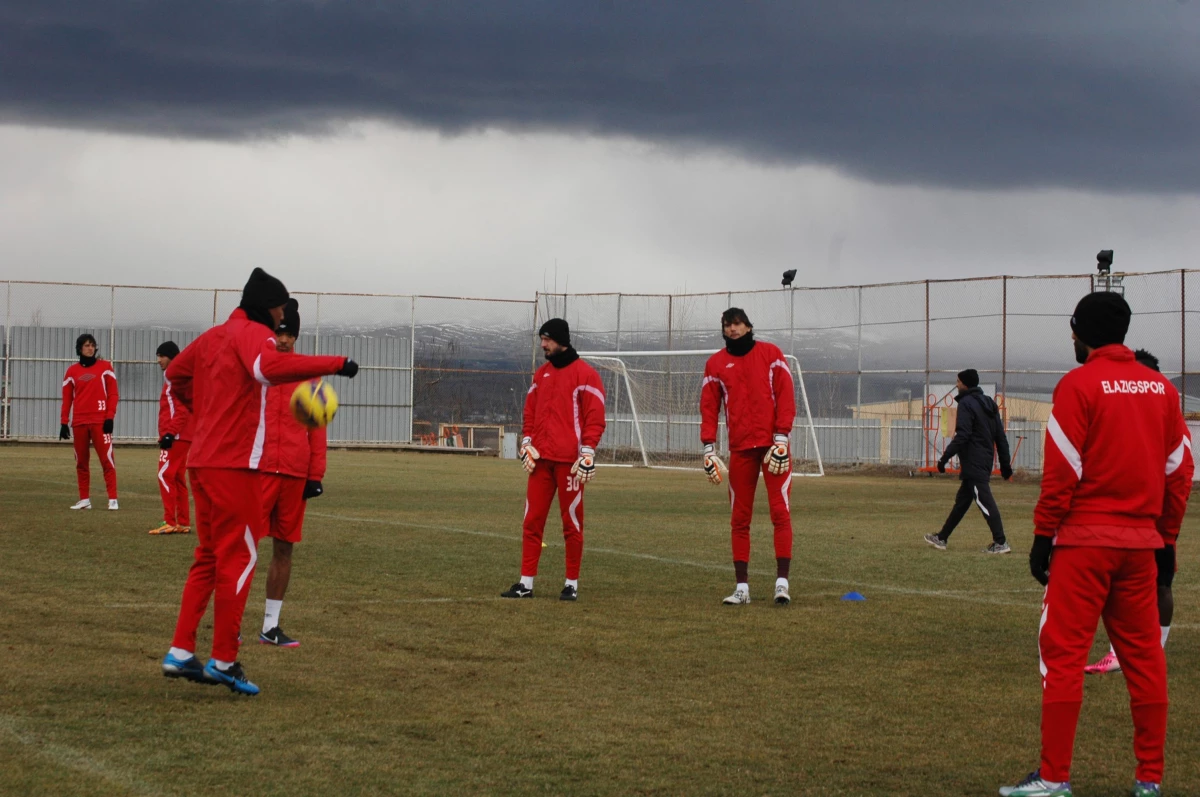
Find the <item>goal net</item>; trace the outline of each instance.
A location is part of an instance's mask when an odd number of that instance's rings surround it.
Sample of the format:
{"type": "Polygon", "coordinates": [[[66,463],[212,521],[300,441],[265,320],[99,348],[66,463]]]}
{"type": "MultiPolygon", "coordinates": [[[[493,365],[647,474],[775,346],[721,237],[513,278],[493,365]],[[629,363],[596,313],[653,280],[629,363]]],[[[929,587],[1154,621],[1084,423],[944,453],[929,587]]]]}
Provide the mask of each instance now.
{"type": "MultiPolygon", "coordinates": [[[[700,437],[700,394],[706,361],[714,352],[704,351],[581,352],[580,356],[599,371],[606,391],[606,429],[597,458],[599,464],[672,468],[700,469],[702,453],[700,437]]],[[[796,475],[822,476],[824,471],[802,372],[798,361],[793,355],[785,355],[793,375],[797,411],[791,438],[793,471],[796,475]]],[[[728,455],[728,436],[723,410],[719,422],[717,448],[723,458],[728,455]]]]}

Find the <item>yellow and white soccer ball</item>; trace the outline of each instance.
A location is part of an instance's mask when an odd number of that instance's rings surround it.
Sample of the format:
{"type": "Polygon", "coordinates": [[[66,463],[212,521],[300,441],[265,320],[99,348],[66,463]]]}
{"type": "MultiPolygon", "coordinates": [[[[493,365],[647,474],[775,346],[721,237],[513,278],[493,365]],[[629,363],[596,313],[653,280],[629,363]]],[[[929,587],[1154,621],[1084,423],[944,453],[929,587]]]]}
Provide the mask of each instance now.
{"type": "Polygon", "coordinates": [[[337,394],[330,385],[318,378],[301,383],[294,391],[290,401],[290,407],[294,416],[301,424],[313,428],[325,427],[334,418],[339,406],[337,394]]]}

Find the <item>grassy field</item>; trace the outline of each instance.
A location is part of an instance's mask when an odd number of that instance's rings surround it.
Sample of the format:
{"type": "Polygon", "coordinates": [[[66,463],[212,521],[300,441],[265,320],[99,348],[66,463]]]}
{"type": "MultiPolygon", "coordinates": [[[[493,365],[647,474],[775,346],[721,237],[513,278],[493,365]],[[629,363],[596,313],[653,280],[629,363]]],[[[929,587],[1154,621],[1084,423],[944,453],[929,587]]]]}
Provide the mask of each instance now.
{"type": "MultiPolygon", "coordinates": [[[[282,621],[303,646],[290,651],[246,644],[241,660],[263,694],[253,699],[160,676],[194,537],[147,537],[160,514],[154,450],[119,449],[121,511],[69,512],[75,493],[71,450],[63,447],[0,447],[0,792],[7,794],[481,794],[986,795],[1037,766],[1039,703],[1036,640],[1040,591],[1026,570],[1036,485],[996,485],[1015,554],[993,558],[979,552],[990,539],[979,513],[970,514],[943,554],[922,543],[921,534],[939,527],[957,486],[951,479],[838,477],[796,480],[792,497],[796,534],[791,607],[772,606],[773,559],[762,491],[753,535],[752,606],[732,608],[719,604],[732,587],[725,493],[696,474],[604,469],[588,489],[586,544],[578,604],[557,601],[563,570],[561,536],[548,534],[535,601],[502,601],[497,595],[517,578],[524,477],[516,463],[434,455],[332,452],[325,496],[312,502],[282,621]],[[868,596],[863,604],[838,599],[851,588],[868,596]]],[[[1197,523],[1189,518],[1182,537],[1175,626],[1168,648],[1172,698],[1165,793],[1200,795],[1200,609],[1197,605],[1197,523]]],[[[1073,780],[1076,795],[1123,795],[1132,783],[1131,726],[1123,678],[1113,675],[1088,680],[1073,780]]],[[[245,636],[252,641],[261,623],[267,542],[246,614],[245,636]]]]}

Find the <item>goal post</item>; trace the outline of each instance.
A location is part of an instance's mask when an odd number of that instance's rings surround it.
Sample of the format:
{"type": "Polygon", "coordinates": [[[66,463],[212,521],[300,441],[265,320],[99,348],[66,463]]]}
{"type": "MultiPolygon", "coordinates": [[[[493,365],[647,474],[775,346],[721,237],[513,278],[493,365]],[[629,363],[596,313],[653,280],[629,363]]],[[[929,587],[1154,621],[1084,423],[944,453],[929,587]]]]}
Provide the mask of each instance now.
{"type": "MultiPolygon", "coordinates": [[[[592,351],[579,354],[600,373],[607,396],[605,412],[607,427],[596,462],[605,465],[700,470],[702,450],[700,439],[700,395],[706,361],[715,352],[708,350],[678,351],[592,351]]],[[[793,474],[800,476],[824,476],[823,462],[800,363],[794,355],[784,355],[793,376],[797,409],[792,436],[793,474]]],[[[717,449],[724,456],[728,454],[728,435],[723,412],[718,427],[717,449]]]]}

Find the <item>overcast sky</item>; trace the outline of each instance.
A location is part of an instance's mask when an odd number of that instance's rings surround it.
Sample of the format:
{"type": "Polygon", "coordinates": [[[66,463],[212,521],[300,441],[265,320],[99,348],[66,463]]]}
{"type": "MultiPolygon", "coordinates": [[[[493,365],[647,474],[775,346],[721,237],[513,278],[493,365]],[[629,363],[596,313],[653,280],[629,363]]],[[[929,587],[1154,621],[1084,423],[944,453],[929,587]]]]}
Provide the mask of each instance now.
{"type": "Polygon", "coordinates": [[[1153,270],[1195,266],[1200,240],[1200,4],[1193,2],[767,2],[510,2],[494,4],[267,1],[0,0],[0,277],[197,286],[239,286],[250,266],[263,265],[294,288],[525,297],[555,281],[573,291],[721,290],[776,286],[783,269],[797,267],[801,284],[823,285],[994,274],[1073,273],[1091,271],[1098,248],[1115,248],[1118,269],[1153,270]]]}

